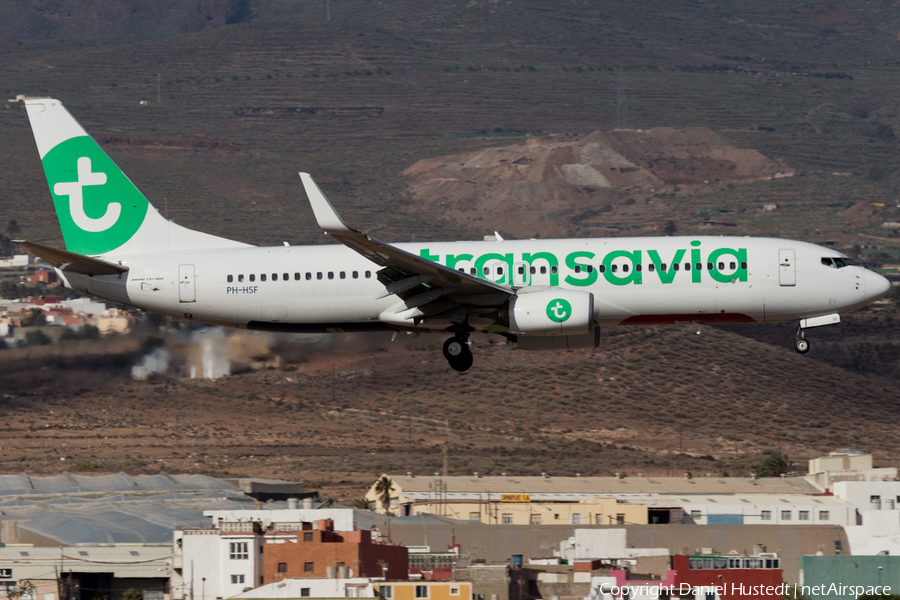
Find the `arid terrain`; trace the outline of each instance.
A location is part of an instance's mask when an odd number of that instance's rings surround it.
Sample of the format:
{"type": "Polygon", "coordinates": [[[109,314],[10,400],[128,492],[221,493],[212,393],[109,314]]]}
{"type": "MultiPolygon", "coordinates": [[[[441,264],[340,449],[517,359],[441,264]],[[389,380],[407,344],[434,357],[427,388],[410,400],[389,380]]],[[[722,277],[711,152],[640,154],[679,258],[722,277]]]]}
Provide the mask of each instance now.
{"type": "MultiPolygon", "coordinates": [[[[299,185],[298,171],[309,172],[345,218],[386,241],[479,239],[496,231],[506,238],[689,234],[774,236],[825,244],[895,275],[900,258],[900,36],[900,14],[889,0],[858,4],[750,1],[623,3],[474,0],[466,3],[244,0],[138,2],[101,0],[89,11],[75,1],[20,0],[0,7],[0,216],[3,235],[63,245],[23,105],[17,95],[59,97],[157,207],[181,225],[255,244],[326,244],[299,185]]],[[[0,472],[193,472],[300,479],[326,495],[352,501],[382,472],[449,472],[595,474],[622,472],[746,476],[764,452],[781,449],[797,461],[846,445],[873,452],[878,465],[900,465],[900,320],[894,303],[847,316],[839,327],[815,330],[809,355],[792,352],[795,325],[710,327],[699,336],[690,327],[611,329],[597,351],[528,354],[488,336],[475,338],[476,367],[462,375],[447,369],[438,338],[233,336],[225,353],[234,375],[213,380],[190,379],[204,365],[192,333],[175,325],[96,340],[0,350],[0,472]],[[165,352],[169,366],[141,381],[131,375],[154,352],[165,352]]]]}
{"type": "MultiPolygon", "coordinates": [[[[380,472],[432,473],[443,469],[444,451],[450,473],[591,474],[633,473],[747,476],[764,452],[780,448],[805,468],[804,460],[840,446],[871,449],[880,465],[900,465],[900,445],[893,433],[900,425],[896,364],[897,344],[873,346],[870,330],[900,331],[900,319],[893,313],[866,311],[847,319],[847,340],[819,344],[805,357],[790,349],[791,331],[776,345],[709,327],[700,336],[690,327],[608,329],[598,350],[563,353],[528,353],[490,337],[476,337],[476,366],[464,375],[451,371],[439,351],[440,338],[401,338],[392,343],[386,335],[295,338],[237,334],[240,346],[251,350],[238,374],[212,381],[158,374],[145,381],[133,381],[130,368],[144,355],[139,335],[0,352],[0,472],[165,472],[300,479],[327,496],[349,501],[360,495],[380,472]],[[867,340],[869,355],[894,351],[879,373],[858,374],[866,365],[829,365],[820,359],[844,361],[842,352],[865,357],[866,350],[854,349],[854,328],[867,340]]],[[[167,347],[185,357],[170,370],[177,376],[193,358],[182,337],[171,338],[167,347]]],[[[777,329],[760,325],[753,331],[777,337],[777,329]]]]}
{"type": "MultiPolygon", "coordinates": [[[[403,172],[410,178],[410,191],[420,210],[475,229],[502,223],[503,234],[518,237],[564,237],[572,235],[608,235],[624,231],[646,232],[663,230],[660,209],[680,186],[710,186],[714,189],[793,176],[795,170],[769,159],[755,150],[742,148],[724,137],[704,128],[658,128],[645,131],[630,130],[598,131],[583,137],[549,136],[457,155],[419,160],[403,172]]],[[[721,228],[721,222],[706,219],[695,225],[721,228]]],[[[761,204],[744,207],[761,210],[761,204]]]]}

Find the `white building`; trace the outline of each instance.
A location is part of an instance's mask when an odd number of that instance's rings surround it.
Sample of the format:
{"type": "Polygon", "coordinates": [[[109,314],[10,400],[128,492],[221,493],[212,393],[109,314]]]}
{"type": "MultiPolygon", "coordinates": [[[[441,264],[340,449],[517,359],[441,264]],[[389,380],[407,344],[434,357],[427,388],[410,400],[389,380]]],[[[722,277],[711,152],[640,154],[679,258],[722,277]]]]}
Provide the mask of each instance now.
{"type": "Polygon", "coordinates": [[[873,455],[850,449],[842,449],[831,453],[827,456],[809,460],[809,474],[804,478],[822,491],[829,491],[833,489],[834,483],[842,481],[895,481],[899,475],[896,468],[873,468],[873,455]]]}
{"type": "Polygon", "coordinates": [[[187,529],[174,531],[175,547],[173,585],[173,599],[194,598],[229,598],[262,584],[262,553],[263,539],[259,523],[248,522],[222,522],[217,529],[187,529]]]}
{"type": "Polygon", "coordinates": [[[301,598],[309,597],[314,598],[364,598],[372,598],[376,596],[371,579],[365,578],[326,579],[310,578],[288,579],[278,582],[267,584],[240,594],[234,598],[249,599],[301,598]]]}
{"type": "Polygon", "coordinates": [[[818,496],[794,494],[736,494],[732,495],[703,495],[676,497],[684,512],[683,522],[701,525],[712,524],[745,524],[774,525],[790,524],[803,525],[825,524],[830,525],[850,525],[855,523],[855,509],[848,501],[832,496],[818,496]]]}
{"type": "Polygon", "coordinates": [[[203,511],[205,516],[211,517],[213,525],[219,522],[258,522],[264,530],[274,523],[293,523],[308,522],[315,523],[321,520],[332,520],[335,531],[352,531],[359,528],[355,520],[355,511],[351,508],[313,508],[310,500],[304,508],[290,508],[278,510],[237,510],[233,511],[223,510],[203,511]]]}
{"type": "Polygon", "coordinates": [[[86,297],[82,297],[77,299],[63,300],[57,304],[60,307],[71,308],[74,314],[85,314],[97,316],[107,316],[109,313],[106,304],[98,302],[86,297]]]}
{"type": "Polygon", "coordinates": [[[306,521],[316,528],[321,520],[332,520],[336,531],[352,531],[359,528],[355,526],[354,508],[334,508],[314,509],[308,501],[305,508],[291,508],[280,510],[216,510],[204,511],[203,515],[211,518],[211,528],[175,530],[174,535],[175,549],[173,583],[173,600],[229,598],[263,585],[263,548],[265,541],[263,533],[267,531],[295,531],[306,521]]]}
{"type": "Polygon", "coordinates": [[[27,255],[15,255],[11,258],[7,259],[0,259],[0,268],[8,268],[25,267],[29,265],[30,256],[26,254],[27,255]]]}
{"type": "Polygon", "coordinates": [[[560,543],[560,556],[570,561],[580,558],[597,557],[616,559],[635,559],[645,557],[669,557],[671,553],[668,547],[648,548],[636,548],[627,543],[627,532],[625,528],[615,529],[604,529],[575,529],[574,537],[560,543]]]}
{"type": "Polygon", "coordinates": [[[833,483],[833,492],[836,497],[843,499],[855,507],[855,521],[845,528],[853,555],[876,555],[880,553],[900,554],[900,481],[838,481],[833,483]]]}
{"type": "Polygon", "coordinates": [[[35,547],[30,544],[7,544],[0,547],[0,597],[6,599],[10,590],[29,583],[35,587],[33,594],[26,594],[19,600],[56,600],[60,591],[65,591],[60,581],[71,582],[75,589],[86,587],[84,577],[96,574],[103,574],[109,577],[103,585],[104,589],[91,590],[98,596],[118,597],[129,588],[141,589],[146,600],[169,600],[169,576],[171,571],[172,549],[168,545],[150,546],[141,544],[89,545],[79,545],[75,547],[35,547]]]}

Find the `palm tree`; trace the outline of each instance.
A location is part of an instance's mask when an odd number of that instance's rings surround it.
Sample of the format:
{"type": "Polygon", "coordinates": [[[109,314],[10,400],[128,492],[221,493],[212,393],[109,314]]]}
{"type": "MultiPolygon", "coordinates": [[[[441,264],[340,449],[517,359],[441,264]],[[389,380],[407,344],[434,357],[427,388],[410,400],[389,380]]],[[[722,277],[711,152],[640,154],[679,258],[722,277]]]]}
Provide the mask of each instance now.
{"type": "Polygon", "coordinates": [[[21,232],[21,228],[15,219],[11,219],[8,223],[6,229],[7,234],[13,238],[17,237],[21,232]]]}
{"type": "Polygon", "coordinates": [[[354,508],[365,510],[372,510],[371,502],[363,497],[359,497],[354,500],[353,504],[354,508]]]}
{"type": "Polygon", "coordinates": [[[765,457],[756,472],[756,477],[778,477],[786,475],[790,472],[792,465],[787,455],[779,452],[771,453],[765,457]]]}
{"type": "Polygon", "coordinates": [[[677,227],[674,221],[670,220],[665,224],[663,232],[667,236],[672,236],[677,232],[677,227]]]}
{"type": "Polygon", "coordinates": [[[393,516],[390,510],[391,493],[393,486],[392,480],[388,476],[384,475],[375,483],[375,491],[381,503],[386,515],[393,516]]]}

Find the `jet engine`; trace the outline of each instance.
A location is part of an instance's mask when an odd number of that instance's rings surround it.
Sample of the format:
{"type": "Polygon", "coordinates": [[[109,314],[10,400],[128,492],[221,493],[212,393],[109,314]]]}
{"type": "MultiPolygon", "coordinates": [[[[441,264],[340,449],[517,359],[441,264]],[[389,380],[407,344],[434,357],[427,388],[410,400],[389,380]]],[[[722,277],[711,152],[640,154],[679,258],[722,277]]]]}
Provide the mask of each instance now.
{"type": "Polygon", "coordinates": [[[558,288],[545,288],[531,291],[524,287],[518,294],[510,299],[500,312],[500,322],[517,336],[554,336],[586,334],[593,331],[593,294],[588,292],[558,288]]]}

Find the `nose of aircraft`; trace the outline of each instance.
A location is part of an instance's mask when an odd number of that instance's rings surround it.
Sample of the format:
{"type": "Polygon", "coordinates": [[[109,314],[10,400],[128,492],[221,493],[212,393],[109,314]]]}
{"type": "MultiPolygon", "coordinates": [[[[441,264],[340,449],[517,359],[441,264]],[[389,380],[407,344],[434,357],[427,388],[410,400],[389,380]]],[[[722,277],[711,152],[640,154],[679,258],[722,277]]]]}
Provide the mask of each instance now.
{"type": "Polygon", "coordinates": [[[867,299],[873,301],[885,295],[891,290],[892,284],[888,279],[870,270],[866,270],[865,277],[865,291],[867,299]]]}

